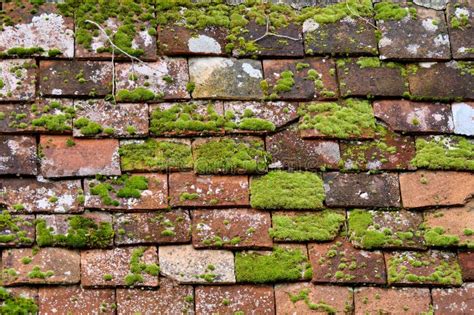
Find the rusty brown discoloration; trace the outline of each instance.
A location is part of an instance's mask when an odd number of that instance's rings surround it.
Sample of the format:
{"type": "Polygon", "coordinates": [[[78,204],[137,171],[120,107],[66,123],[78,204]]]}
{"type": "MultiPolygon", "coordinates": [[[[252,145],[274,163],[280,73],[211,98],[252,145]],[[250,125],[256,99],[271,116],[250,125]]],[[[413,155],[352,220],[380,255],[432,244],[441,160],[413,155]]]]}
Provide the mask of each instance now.
{"type": "Polygon", "coordinates": [[[425,312],[429,312],[430,308],[430,291],[426,288],[389,288],[363,287],[355,290],[355,313],[358,314],[375,313],[379,312],[394,313],[406,311],[411,313],[418,314],[425,312]]]}

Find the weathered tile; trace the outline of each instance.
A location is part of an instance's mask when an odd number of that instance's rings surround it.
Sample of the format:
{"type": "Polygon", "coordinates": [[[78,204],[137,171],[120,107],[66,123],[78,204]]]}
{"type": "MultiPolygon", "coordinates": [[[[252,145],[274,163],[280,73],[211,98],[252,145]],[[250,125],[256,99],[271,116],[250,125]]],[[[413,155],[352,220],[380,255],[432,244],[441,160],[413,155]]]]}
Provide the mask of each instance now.
{"type": "Polygon", "coordinates": [[[195,295],[196,305],[196,315],[213,314],[234,314],[240,312],[246,314],[274,314],[275,308],[273,294],[273,288],[270,286],[260,286],[235,285],[231,286],[200,286],[196,287],[195,295]]]}
{"type": "Polygon", "coordinates": [[[474,23],[472,18],[474,15],[474,6],[471,0],[453,0],[448,3],[446,14],[450,37],[452,52],[455,59],[474,59],[474,44],[473,40],[474,36],[474,23]]]}
{"type": "Polygon", "coordinates": [[[458,288],[436,289],[432,289],[433,304],[434,311],[440,314],[468,314],[474,312],[474,302],[472,298],[474,294],[474,283],[465,283],[462,287],[458,288]]]}
{"type": "Polygon", "coordinates": [[[111,93],[112,85],[112,66],[111,62],[93,61],[76,61],[70,60],[68,61],[40,61],[39,72],[39,91],[41,95],[52,96],[104,96],[111,93]]]}
{"type": "Polygon", "coordinates": [[[473,251],[469,251],[467,252],[459,252],[458,255],[459,263],[461,267],[463,280],[466,281],[473,281],[474,279],[474,253],[473,251]]]}
{"type": "Polygon", "coordinates": [[[116,289],[117,303],[117,314],[121,315],[136,314],[167,314],[172,315],[189,314],[193,314],[193,287],[176,283],[168,278],[161,278],[159,288],[155,290],[127,289],[116,289]]]}
{"type": "Polygon", "coordinates": [[[119,177],[115,177],[99,179],[84,179],[85,203],[85,207],[96,209],[125,210],[146,210],[163,209],[167,208],[167,188],[168,190],[167,177],[165,174],[143,174],[137,173],[130,176],[126,175],[119,177]]]}
{"type": "Polygon", "coordinates": [[[395,131],[415,133],[421,132],[434,133],[449,133],[453,132],[453,117],[450,106],[446,104],[436,103],[427,103],[413,102],[405,100],[385,100],[383,101],[377,101],[373,103],[375,117],[384,121],[391,129],[395,131]]]}
{"type": "Polygon", "coordinates": [[[451,58],[449,37],[444,12],[415,6],[408,7],[402,6],[407,12],[405,17],[401,19],[381,19],[377,20],[377,26],[381,33],[381,37],[379,41],[380,59],[412,59],[447,60],[451,58]]]}
{"type": "Polygon", "coordinates": [[[230,99],[260,99],[263,95],[260,86],[260,82],[263,78],[261,61],[246,59],[239,59],[215,57],[208,58],[193,58],[189,59],[189,68],[190,80],[195,86],[192,93],[193,97],[198,99],[207,98],[230,99]]]}
{"type": "Polygon", "coordinates": [[[474,103],[456,103],[452,104],[452,112],[454,123],[454,132],[458,134],[473,136],[474,134],[474,123],[473,125],[474,117],[474,103]]]}
{"type": "Polygon", "coordinates": [[[17,212],[34,213],[68,213],[81,212],[84,198],[80,180],[49,181],[43,180],[11,178],[2,178],[0,181],[0,204],[6,205],[8,209],[12,209],[17,212]]]}
{"type": "Polygon", "coordinates": [[[220,27],[208,27],[204,29],[191,30],[183,26],[173,25],[160,25],[158,28],[158,40],[160,45],[159,50],[165,55],[171,56],[176,55],[187,55],[191,56],[200,55],[224,55],[227,42],[226,38],[228,32],[226,28],[220,27]]]}
{"type": "Polygon", "coordinates": [[[13,25],[4,25],[0,35],[0,51],[7,51],[7,55],[17,55],[17,48],[21,54],[25,52],[20,49],[28,49],[37,48],[42,49],[37,54],[42,56],[71,58],[74,57],[74,25],[73,17],[64,16],[59,11],[55,4],[43,3],[39,6],[34,5],[29,1],[22,0],[17,2],[8,2],[4,4],[3,9],[10,18],[13,25]]]}
{"type": "Polygon", "coordinates": [[[474,200],[468,202],[465,206],[452,208],[445,208],[424,212],[424,223],[425,228],[424,235],[427,245],[432,246],[446,246],[450,247],[457,246],[466,246],[469,248],[474,247],[474,200]]]}
{"type": "Polygon", "coordinates": [[[189,80],[188,71],[188,65],[185,58],[169,58],[163,57],[155,62],[133,64],[131,63],[124,63],[116,65],[117,95],[117,100],[121,102],[131,102],[156,101],[162,99],[189,99],[189,94],[186,87],[189,80]],[[140,93],[141,89],[148,93],[140,93]]]}
{"type": "Polygon", "coordinates": [[[474,174],[466,172],[440,172],[418,171],[413,173],[404,173],[400,174],[400,189],[404,207],[411,208],[444,205],[462,205],[473,195],[472,187],[474,187],[474,174]],[[463,183],[461,186],[459,183],[463,183]]]}
{"type": "Polygon", "coordinates": [[[425,247],[420,229],[423,222],[423,217],[421,213],[403,210],[395,211],[361,210],[356,209],[348,212],[348,234],[353,245],[358,248],[371,249],[375,248],[390,249],[396,248],[413,249],[424,249],[425,247]]]}
{"type": "Polygon", "coordinates": [[[446,7],[449,1],[447,0],[414,0],[413,2],[417,5],[423,7],[432,9],[437,10],[442,10],[446,9],[446,7]]]}
{"type": "Polygon", "coordinates": [[[37,304],[39,296],[38,295],[38,288],[33,287],[29,286],[30,287],[24,286],[17,286],[13,287],[6,287],[5,290],[14,297],[21,297],[25,298],[30,299],[36,304],[37,304]]]}
{"type": "Polygon", "coordinates": [[[180,243],[188,243],[191,239],[191,220],[187,211],[178,209],[168,212],[142,213],[124,214],[117,214],[114,219],[115,241],[116,245],[135,244],[157,244],[180,243]]]}
{"type": "Polygon", "coordinates": [[[335,68],[334,61],[330,59],[320,58],[307,58],[295,60],[288,59],[268,60],[263,60],[263,68],[265,76],[265,80],[260,84],[265,97],[270,99],[295,100],[332,99],[337,97],[338,93],[337,84],[335,78],[335,68]]]}
{"type": "Polygon", "coordinates": [[[148,108],[147,104],[115,104],[102,100],[93,100],[83,101],[79,100],[74,102],[74,107],[76,111],[76,116],[74,120],[74,137],[91,136],[103,136],[124,137],[128,138],[144,136],[148,134],[148,108]]]}
{"type": "Polygon", "coordinates": [[[296,283],[294,284],[283,284],[275,286],[276,314],[309,314],[314,312],[344,313],[350,313],[353,309],[353,293],[351,288],[340,286],[329,286],[315,285],[311,283],[296,283]]]}
{"type": "Polygon", "coordinates": [[[249,205],[248,180],[248,176],[237,176],[197,175],[187,172],[181,173],[171,173],[169,176],[169,183],[170,205],[173,206],[244,206],[249,205]]]}
{"type": "Polygon", "coordinates": [[[155,247],[118,247],[108,250],[89,250],[81,252],[81,284],[85,287],[104,287],[127,286],[150,287],[157,287],[159,282],[158,275],[159,272],[157,251],[155,247]],[[137,266],[139,264],[144,264],[144,268],[137,266]],[[112,260],[115,263],[111,264],[112,260]]]}
{"type": "Polygon", "coordinates": [[[398,64],[382,62],[376,57],[361,57],[357,59],[339,59],[337,62],[337,69],[340,91],[342,96],[402,96],[408,89],[403,75],[404,71],[404,66],[398,64]]]}
{"type": "Polygon", "coordinates": [[[340,160],[339,146],[337,142],[332,141],[301,139],[296,125],[292,125],[284,130],[265,138],[267,151],[272,155],[272,164],[269,165],[270,168],[278,168],[302,170],[313,169],[327,168],[331,169],[338,168],[338,164],[340,160]]]}
{"type": "Polygon", "coordinates": [[[310,258],[313,270],[313,274],[312,281],[318,283],[359,283],[386,284],[386,275],[382,252],[378,251],[368,251],[355,249],[349,242],[341,238],[331,243],[311,244],[308,246],[310,258]]]}
{"type": "Polygon", "coordinates": [[[457,257],[456,253],[436,251],[435,250],[424,252],[395,252],[385,253],[385,262],[387,267],[388,283],[398,285],[407,285],[411,284],[420,285],[457,286],[462,284],[461,268],[457,261],[457,257]]]}
{"type": "Polygon", "coordinates": [[[2,210],[0,214],[0,218],[2,219],[2,223],[0,225],[0,247],[16,247],[31,246],[35,239],[35,230],[34,225],[35,217],[32,215],[12,215],[8,210],[2,210]]]}
{"type": "Polygon", "coordinates": [[[36,138],[32,136],[6,136],[0,135],[0,174],[4,175],[9,174],[34,175],[38,174],[36,144],[36,138]]]}
{"type": "Polygon", "coordinates": [[[268,232],[271,225],[270,213],[251,209],[238,209],[212,210],[193,210],[192,214],[193,226],[193,247],[198,248],[271,248],[273,244],[268,232]]]}
{"type": "Polygon", "coordinates": [[[232,252],[223,250],[196,250],[190,245],[180,245],[178,246],[163,246],[159,247],[159,252],[161,273],[165,276],[181,283],[235,283],[234,266],[234,257],[232,252]]]}
{"type": "Polygon", "coordinates": [[[34,104],[10,104],[0,105],[0,132],[5,133],[30,133],[32,132],[54,134],[71,133],[72,129],[72,119],[74,116],[74,109],[72,105],[72,100],[68,99],[43,99],[35,99],[34,104]]]}
{"type": "Polygon", "coordinates": [[[36,64],[34,60],[30,59],[14,59],[10,60],[0,60],[0,101],[16,101],[23,100],[21,101],[31,100],[34,98],[36,89],[35,85],[36,83],[36,64]]]}
{"type": "Polygon", "coordinates": [[[104,139],[100,140],[92,139],[72,139],[66,136],[40,136],[41,171],[42,175],[46,177],[91,176],[98,174],[107,175],[120,175],[120,166],[118,150],[118,141],[113,139],[104,139]]]}
{"type": "Polygon", "coordinates": [[[303,31],[305,47],[305,52],[310,55],[314,54],[323,55],[327,54],[336,55],[346,55],[377,54],[377,42],[374,30],[367,22],[374,24],[372,17],[366,20],[359,19],[355,19],[350,16],[347,16],[342,19],[333,23],[318,23],[310,18],[303,23],[303,31]]]}
{"type": "Polygon", "coordinates": [[[3,281],[3,285],[31,284],[72,284],[79,283],[80,279],[80,252],[57,248],[48,248],[40,249],[37,253],[31,248],[23,249],[11,249],[2,252],[3,281]]]}
{"type": "Polygon", "coordinates": [[[363,287],[355,290],[355,314],[375,314],[381,312],[392,314],[402,313],[407,312],[411,314],[422,314],[430,311],[431,298],[429,289],[419,288],[389,288],[363,287]]]}
{"type": "Polygon", "coordinates": [[[348,174],[331,172],[324,174],[324,178],[326,194],[326,205],[331,206],[339,206],[343,207],[347,206],[362,207],[400,207],[400,197],[398,175],[386,173],[380,174],[348,174]]]}
{"type": "Polygon", "coordinates": [[[465,98],[470,99],[474,99],[474,84],[472,68],[474,67],[473,62],[467,61],[453,61],[442,63],[437,63],[429,62],[421,63],[412,67],[413,70],[408,72],[408,78],[411,96],[417,99],[440,99],[440,100],[465,98]]]}
{"type": "Polygon", "coordinates": [[[52,314],[56,313],[63,314],[72,313],[80,315],[93,314],[114,314],[115,302],[115,294],[114,290],[108,289],[85,289],[79,286],[59,286],[55,287],[41,287],[39,290],[39,312],[43,314],[52,314]]]}

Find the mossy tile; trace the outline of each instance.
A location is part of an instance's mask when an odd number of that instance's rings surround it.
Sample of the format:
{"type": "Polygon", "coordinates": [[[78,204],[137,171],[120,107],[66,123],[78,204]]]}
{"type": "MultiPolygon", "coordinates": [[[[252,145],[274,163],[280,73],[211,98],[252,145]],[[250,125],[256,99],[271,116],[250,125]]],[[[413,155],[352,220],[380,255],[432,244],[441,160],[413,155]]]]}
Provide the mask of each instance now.
{"type": "Polygon", "coordinates": [[[3,296],[5,306],[3,307],[3,311],[7,312],[7,313],[16,311],[31,314],[37,313],[39,309],[38,306],[38,289],[24,286],[20,287],[16,287],[4,288],[2,287],[1,291],[3,296]]]}
{"type": "Polygon", "coordinates": [[[259,177],[253,177],[250,184],[251,202],[252,207],[262,209],[315,209],[322,208],[325,195],[322,180],[317,174],[308,172],[297,172],[271,171],[266,175],[259,177]]]}
{"type": "Polygon", "coordinates": [[[162,209],[167,208],[167,176],[163,174],[144,174],[139,173],[131,175],[125,175],[114,177],[105,177],[99,176],[95,179],[85,179],[85,207],[95,209],[128,210],[162,209]]]}
{"type": "Polygon", "coordinates": [[[263,251],[241,252],[236,254],[235,261],[235,270],[237,282],[252,283],[295,282],[296,281],[307,280],[311,278],[312,270],[307,255],[306,246],[300,245],[290,245],[288,246],[280,246],[274,247],[273,251],[263,251]]]}
{"type": "Polygon", "coordinates": [[[35,79],[37,71],[36,64],[33,59],[12,59],[8,60],[0,60],[0,101],[17,101],[21,100],[24,101],[33,99],[36,91],[35,84],[35,79]]]}
{"type": "Polygon", "coordinates": [[[12,215],[9,210],[2,209],[0,213],[0,247],[11,247],[31,245],[33,244],[35,238],[34,227],[34,222],[35,218],[31,215],[12,215]]]}
{"type": "Polygon", "coordinates": [[[474,5],[468,0],[455,0],[449,2],[447,5],[446,15],[448,24],[451,48],[452,50],[453,58],[458,59],[474,59],[474,52],[472,38],[474,38],[474,21],[468,17],[474,15],[474,5]]]}
{"type": "Polygon", "coordinates": [[[431,250],[424,252],[393,252],[385,254],[385,261],[387,266],[388,278],[388,283],[398,285],[426,285],[449,286],[458,286],[462,284],[462,280],[461,269],[457,257],[455,253],[431,250]]]}

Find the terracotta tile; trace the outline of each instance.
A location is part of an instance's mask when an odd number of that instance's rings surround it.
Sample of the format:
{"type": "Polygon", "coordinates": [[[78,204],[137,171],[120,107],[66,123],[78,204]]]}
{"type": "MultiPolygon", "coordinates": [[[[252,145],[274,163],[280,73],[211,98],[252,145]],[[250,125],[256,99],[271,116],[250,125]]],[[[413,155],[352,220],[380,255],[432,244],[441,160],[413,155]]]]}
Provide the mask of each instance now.
{"type": "Polygon", "coordinates": [[[5,175],[9,174],[13,175],[17,174],[26,175],[36,175],[38,171],[37,162],[37,156],[36,149],[37,149],[35,137],[29,136],[6,136],[0,135],[0,174],[5,175]]]}
{"type": "Polygon", "coordinates": [[[31,215],[9,215],[6,211],[2,211],[2,216],[5,221],[0,225],[0,237],[4,238],[0,244],[0,247],[20,247],[29,246],[33,245],[35,238],[35,228],[34,224],[35,220],[35,216],[31,215]]]}
{"type": "Polygon", "coordinates": [[[35,84],[37,70],[35,61],[32,59],[13,59],[9,60],[0,60],[0,73],[2,77],[2,83],[0,90],[0,101],[25,101],[34,99],[36,89],[35,84]]]}
{"type": "Polygon", "coordinates": [[[474,302],[472,298],[474,294],[474,283],[467,283],[459,288],[437,289],[432,290],[433,303],[433,307],[435,311],[441,314],[468,314],[474,312],[474,302]]]}
{"type": "Polygon", "coordinates": [[[458,257],[462,272],[464,282],[465,281],[474,281],[474,252],[468,251],[470,252],[459,252],[458,257]]]}

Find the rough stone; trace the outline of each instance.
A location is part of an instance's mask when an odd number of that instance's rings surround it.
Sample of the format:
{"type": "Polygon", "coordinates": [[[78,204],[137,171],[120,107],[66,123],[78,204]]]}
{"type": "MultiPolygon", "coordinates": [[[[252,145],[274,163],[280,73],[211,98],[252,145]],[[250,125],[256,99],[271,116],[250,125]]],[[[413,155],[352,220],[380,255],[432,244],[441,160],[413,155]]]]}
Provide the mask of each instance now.
{"type": "Polygon", "coordinates": [[[25,248],[23,249],[11,249],[2,251],[3,285],[34,284],[72,284],[79,283],[80,279],[80,252],[57,248],[44,248],[35,253],[32,248],[25,248]],[[26,264],[21,261],[25,257],[29,257],[31,262],[26,264]]]}
{"type": "Polygon", "coordinates": [[[120,175],[120,166],[118,150],[118,141],[113,139],[104,139],[100,140],[90,139],[77,139],[73,140],[74,146],[68,146],[68,136],[40,136],[40,143],[42,155],[41,160],[41,172],[43,176],[52,178],[55,177],[81,176],[93,176],[97,174],[108,175],[120,175]]]}
{"type": "Polygon", "coordinates": [[[34,213],[74,213],[82,211],[82,204],[81,200],[83,196],[80,180],[49,181],[45,180],[26,179],[8,178],[2,178],[0,181],[0,204],[4,205],[9,209],[13,209],[17,212],[34,213]],[[51,197],[56,197],[57,200],[51,199],[51,197]]]}
{"type": "Polygon", "coordinates": [[[0,135],[0,175],[11,174],[32,175],[36,175],[38,171],[37,165],[36,142],[35,137],[29,136],[4,136],[0,135]]]}
{"type": "Polygon", "coordinates": [[[419,63],[417,71],[408,73],[408,80],[412,97],[419,99],[440,99],[442,100],[463,98],[470,99],[474,99],[474,83],[472,69],[474,67],[473,62],[466,61],[466,62],[452,60],[444,63],[431,63],[433,62],[419,63]]]}
{"type": "Polygon", "coordinates": [[[275,286],[276,314],[309,314],[315,311],[319,314],[320,309],[314,310],[310,308],[309,303],[314,304],[324,304],[328,306],[337,313],[343,314],[352,312],[353,307],[353,293],[351,288],[340,286],[330,286],[316,285],[309,283],[297,283],[293,284],[281,284],[275,286]],[[299,294],[308,292],[309,301],[307,302],[303,299],[299,299],[296,301],[292,301],[292,297],[296,298],[299,294]]]}
{"type": "Polygon", "coordinates": [[[265,80],[268,84],[269,88],[266,94],[271,97],[272,93],[276,93],[277,99],[284,100],[295,100],[293,101],[320,99],[332,99],[337,98],[338,92],[335,76],[335,70],[334,61],[330,59],[320,58],[307,58],[295,60],[290,59],[268,60],[263,60],[263,68],[265,76],[265,80]],[[286,71],[291,71],[294,79],[294,84],[289,91],[278,92],[277,87],[278,81],[281,77],[282,73],[286,71]],[[316,71],[317,78],[313,79],[308,78],[311,70],[316,71]],[[302,69],[298,70],[303,64],[306,66],[302,69]]]}
{"type": "Polygon", "coordinates": [[[474,254],[473,250],[468,252],[459,252],[458,257],[462,272],[464,282],[465,281],[474,281],[474,254]]]}
{"type": "Polygon", "coordinates": [[[191,240],[191,220],[187,211],[178,209],[168,212],[142,213],[124,214],[117,214],[114,219],[115,239],[115,243],[119,245],[144,244],[151,244],[186,243],[191,240]]]}
{"type": "Polygon", "coordinates": [[[41,95],[52,96],[104,96],[111,93],[112,83],[112,66],[111,62],[99,61],[79,61],[75,60],[63,61],[46,61],[40,61],[39,70],[39,90],[41,95]]]}
{"type": "Polygon", "coordinates": [[[200,99],[204,98],[233,99],[260,99],[263,95],[260,86],[260,82],[263,78],[261,61],[246,59],[239,59],[215,57],[207,58],[193,58],[189,59],[189,67],[190,81],[195,84],[195,88],[192,94],[194,98],[200,99]]]}
{"type": "Polygon", "coordinates": [[[386,276],[383,255],[381,251],[368,251],[355,249],[350,243],[342,238],[338,238],[335,242],[328,243],[312,244],[308,244],[309,254],[313,270],[313,276],[312,281],[318,283],[357,283],[386,284],[386,276]]]}
{"type": "Polygon", "coordinates": [[[200,283],[235,283],[234,266],[234,258],[232,252],[223,250],[196,250],[190,245],[181,245],[179,246],[163,246],[159,247],[159,252],[161,273],[165,276],[181,283],[187,283],[191,284],[200,283]]]}
{"type": "Polygon", "coordinates": [[[393,131],[416,133],[420,132],[443,133],[449,133],[453,132],[453,116],[449,105],[437,103],[427,103],[413,102],[405,100],[385,100],[374,102],[373,106],[375,116],[379,119],[383,120],[393,131]]]}
{"type": "Polygon", "coordinates": [[[188,71],[188,65],[185,58],[172,58],[162,57],[155,62],[134,64],[128,63],[124,63],[116,65],[116,70],[117,90],[133,90],[140,87],[144,87],[154,93],[157,99],[161,98],[166,100],[173,99],[189,99],[189,94],[186,90],[186,85],[189,80],[188,71]],[[133,73],[135,78],[131,77],[133,73]]]}
{"type": "Polygon", "coordinates": [[[213,176],[197,175],[187,172],[180,173],[170,173],[169,178],[170,206],[249,206],[248,176],[213,176]]]}
{"type": "MultiPolygon", "coordinates": [[[[108,250],[87,250],[81,252],[81,284],[85,287],[105,287],[126,286],[126,276],[131,274],[131,258],[135,250],[139,250],[140,247],[118,247],[108,250]],[[110,280],[106,277],[111,276],[110,280]],[[110,262],[114,262],[112,265],[110,262]]],[[[156,247],[146,247],[142,257],[139,258],[140,263],[149,264],[158,264],[158,257],[156,247]]],[[[134,283],[136,287],[157,287],[159,283],[158,277],[142,272],[143,282],[134,283]]]]}
{"type": "MultiPolygon", "coordinates": [[[[148,108],[147,104],[124,104],[126,103],[114,104],[101,100],[90,100],[86,101],[76,101],[74,105],[76,112],[76,116],[75,121],[83,117],[90,121],[98,123],[102,128],[103,131],[94,136],[104,136],[125,137],[129,138],[136,137],[142,137],[148,135],[148,108]],[[107,128],[112,128],[113,132],[107,132],[107,128]]],[[[74,137],[89,136],[83,134],[80,128],[74,125],[74,137]]]]}
{"type": "MultiPolygon", "coordinates": [[[[30,246],[33,244],[35,237],[35,229],[34,225],[35,217],[32,215],[11,215],[11,219],[4,223],[0,224],[0,236],[4,238],[0,244],[0,247],[17,247],[30,246]],[[10,225],[9,223],[13,223],[10,225]]],[[[8,216],[3,210],[0,215],[4,218],[8,216]]]]}
{"type": "Polygon", "coordinates": [[[437,289],[432,289],[433,305],[434,311],[440,314],[469,314],[474,312],[474,299],[472,298],[474,295],[474,283],[467,283],[459,288],[437,289]]]}
{"type": "Polygon", "coordinates": [[[167,314],[172,315],[193,314],[193,286],[179,285],[167,278],[160,278],[160,288],[153,290],[127,289],[116,289],[117,301],[117,315],[140,314],[167,314]]]}
{"type": "Polygon", "coordinates": [[[431,298],[429,289],[421,288],[388,288],[364,287],[355,290],[355,313],[358,314],[389,313],[394,314],[406,312],[413,314],[419,314],[426,313],[430,311],[431,298]]]}
{"type": "MultiPolygon", "coordinates": [[[[109,196],[120,203],[117,206],[112,204],[106,204],[99,195],[93,195],[90,190],[93,186],[101,183],[101,181],[94,179],[84,179],[85,203],[85,207],[89,208],[98,209],[123,210],[148,210],[163,209],[167,208],[167,188],[168,190],[167,177],[165,174],[148,174],[134,173],[133,176],[143,176],[147,181],[148,185],[147,189],[140,191],[140,198],[132,198],[118,197],[116,192],[109,192],[109,196]]],[[[118,192],[121,186],[112,183],[113,188],[118,192]]]]}
{"type": "Polygon", "coordinates": [[[0,88],[0,101],[25,101],[33,99],[36,89],[35,85],[36,77],[36,64],[34,60],[30,59],[13,59],[9,60],[0,60],[0,76],[3,83],[0,88]]]}
{"type": "Polygon", "coordinates": [[[250,209],[226,209],[224,210],[195,210],[192,212],[193,224],[193,247],[199,248],[271,248],[273,244],[267,230],[271,227],[271,222],[270,213],[262,211],[250,209]]]}
{"type": "Polygon", "coordinates": [[[334,141],[314,140],[302,139],[299,135],[299,131],[296,125],[292,125],[284,130],[270,136],[266,138],[266,146],[267,150],[272,156],[272,164],[268,167],[273,168],[279,168],[301,170],[309,170],[322,168],[337,169],[340,159],[339,144],[334,141]]]}
{"type": "Polygon", "coordinates": [[[473,194],[474,180],[474,174],[466,172],[440,172],[418,171],[413,173],[404,173],[400,174],[400,189],[404,207],[410,208],[414,208],[432,206],[461,205],[465,203],[473,194]]]}
{"type": "Polygon", "coordinates": [[[458,134],[473,136],[474,134],[474,103],[456,103],[452,104],[452,112],[454,123],[454,132],[458,134]]]}
{"type": "Polygon", "coordinates": [[[80,315],[95,314],[114,314],[115,296],[114,290],[106,289],[85,289],[79,286],[59,286],[57,287],[41,287],[39,290],[39,312],[42,314],[56,314],[54,313],[65,314],[72,313],[80,315]]]}
{"type": "Polygon", "coordinates": [[[326,194],[326,203],[328,206],[341,207],[351,206],[358,207],[400,207],[400,198],[398,176],[393,174],[386,173],[382,174],[354,174],[332,173],[324,173],[324,178],[326,194]]]}
{"type": "Polygon", "coordinates": [[[239,312],[246,314],[263,314],[267,315],[274,314],[275,310],[273,291],[272,286],[261,286],[236,285],[232,286],[198,286],[195,291],[196,299],[196,315],[213,314],[235,314],[239,312]]]}
{"type": "Polygon", "coordinates": [[[413,2],[418,5],[421,6],[428,8],[430,8],[436,10],[441,10],[445,9],[447,4],[450,1],[444,0],[414,0],[413,2]]]}
{"type": "Polygon", "coordinates": [[[474,13],[474,6],[471,0],[451,0],[448,4],[446,12],[450,37],[451,46],[453,57],[456,59],[468,59],[472,60],[474,57],[474,44],[473,40],[474,36],[474,23],[473,19],[474,13]]]}

